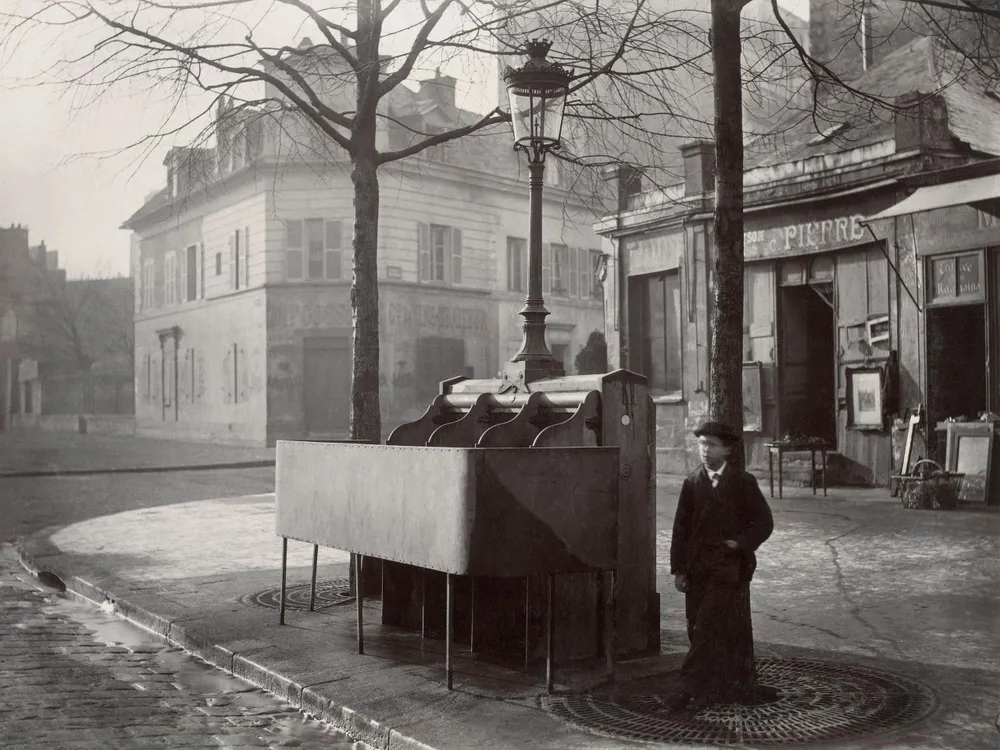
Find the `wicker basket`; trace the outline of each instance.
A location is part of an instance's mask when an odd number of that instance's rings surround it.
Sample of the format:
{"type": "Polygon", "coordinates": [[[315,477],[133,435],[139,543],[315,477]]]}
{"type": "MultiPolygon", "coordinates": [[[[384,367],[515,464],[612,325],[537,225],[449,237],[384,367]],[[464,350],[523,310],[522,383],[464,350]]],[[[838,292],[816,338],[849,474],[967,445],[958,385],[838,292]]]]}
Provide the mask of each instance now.
{"type": "Polygon", "coordinates": [[[906,508],[927,509],[948,509],[957,507],[959,490],[964,474],[944,471],[936,462],[925,458],[915,464],[911,474],[893,476],[899,482],[902,505],[906,508]]]}

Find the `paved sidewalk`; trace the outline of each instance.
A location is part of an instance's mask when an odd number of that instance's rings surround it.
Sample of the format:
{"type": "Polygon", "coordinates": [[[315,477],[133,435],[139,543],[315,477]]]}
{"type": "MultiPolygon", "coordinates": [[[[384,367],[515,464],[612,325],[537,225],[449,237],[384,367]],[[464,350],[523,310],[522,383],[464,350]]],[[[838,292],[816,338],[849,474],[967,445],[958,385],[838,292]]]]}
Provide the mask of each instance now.
{"type": "MultiPolygon", "coordinates": [[[[111,601],[117,610],[207,660],[323,718],[376,747],[497,748],[638,748],[642,743],[588,731],[558,717],[599,695],[592,672],[558,669],[556,699],[545,698],[541,676],[487,666],[459,648],[454,692],[445,690],[441,644],[380,628],[375,601],[366,610],[366,655],[356,654],[353,606],[332,605],[315,612],[291,611],[280,628],[276,611],[247,603],[248,595],[279,586],[280,542],[273,534],[273,495],[201,501],[100,517],[26,540],[21,557],[31,568],[55,571],[71,588],[98,602],[111,601]]],[[[901,727],[873,726],[871,735],[845,737],[824,746],[844,749],[889,748],[901,750],[996,750],[1000,737],[992,722],[1000,706],[1000,514],[983,508],[944,512],[904,510],[883,491],[832,489],[826,498],[798,489],[772,501],[777,531],[762,550],[753,595],[757,656],[772,665],[822,664],[834,671],[924,687],[928,709],[901,727]]],[[[657,524],[663,655],[620,664],[619,685],[609,694],[618,706],[654,701],[671,683],[685,645],[682,598],[672,589],[666,557],[677,482],[661,481],[657,524]]],[[[308,583],[311,546],[290,541],[289,585],[308,583]]],[[[346,554],[326,549],[320,551],[320,580],[346,576],[346,554]]],[[[841,700],[866,700],[861,681],[838,695],[841,700]]],[[[703,747],[692,737],[684,747],[703,747]]],[[[766,747],[749,740],[742,747],[766,747]]]]}
{"type": "Polygon", "coordinates": [[[137,436],[102,436],[44,431],[0,432],[0,477],[72,473],[201,468],[212,466],[241,466],[274,465],[275,448],[229,446],[209,443],[179,441],[137,436]]]}

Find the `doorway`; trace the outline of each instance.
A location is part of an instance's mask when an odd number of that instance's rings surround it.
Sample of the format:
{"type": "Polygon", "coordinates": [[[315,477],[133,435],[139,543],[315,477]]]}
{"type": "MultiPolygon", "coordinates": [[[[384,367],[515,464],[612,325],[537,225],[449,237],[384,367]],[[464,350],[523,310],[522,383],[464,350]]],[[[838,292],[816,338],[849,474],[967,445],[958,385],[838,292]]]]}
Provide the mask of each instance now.
{"type": "Polygon", "coordinates": [[[933,424],[948,418],[962,416],[973,419],[987,409],[987,356],[985,307],[982,303],[928,308],[926,312],[927,338],[927,403],[929,423],[933,424]]]}
{"type": "Polygon", "coordinates": [[[351,370],[350,341],[349,337],[317,337],[304,339],[303,405],[304,409],[304,425],[307,436],[330,437],[347,435],[349,431],[349,414],[351,370]]]}
{"type": "Polygon", "coordinates": [[[832,281],[780,287],[779,302],[781,311],[780,326],[780,435],[795,438],[812,437],[836,444],[836,364],[835,355],[836,327],[833,306],[832,281]]]}

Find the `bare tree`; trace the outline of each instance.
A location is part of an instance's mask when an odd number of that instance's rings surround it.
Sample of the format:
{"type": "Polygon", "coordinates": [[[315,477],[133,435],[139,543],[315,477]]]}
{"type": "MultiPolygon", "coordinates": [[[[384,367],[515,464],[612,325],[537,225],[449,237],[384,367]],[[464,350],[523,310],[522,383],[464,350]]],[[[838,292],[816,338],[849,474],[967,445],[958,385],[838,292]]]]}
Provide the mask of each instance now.
{"type": "MultiPolygon", "coordinates": [[[[193,94],[201,94],[202,112],[167,125],[140,145],[148,149],[215,110],[224,119],[252,130],[254,121],[268,119],[299,141],[303,119],[332,149],[348,158],[354,193],[353,272],[351,291],[353,326],[351,433],[353,438],[379,441],[377,235],[380,167],[456,139],[479,133],[492,133],[510,117],[502,108],[434,130],[394,113],[385,102],[426,63],[440,64],[458,55],[510,58],[526,40],[521,32],[529,18],[535,34],[570,40],[558,61],[575,67],[565,162],[590,167],[641,162],[653,181],[668,184],[674,149],[663,147],[662,138],[681,132],[697,133],[698,117],[674,84],[674,76],[687,69],[698,70],[707,56],[703,28],[686,10],[666,13],[649,9],[646,0],[610,3],[593,0],[443,0],[433,3],[404,0],[361,0],[321,11],[300,0],[281,0],[272,7],[320,36],[322,43],[289,46],[284,39],[269,44],[264,16],[249,1],[135,0],[125,3],[103,3],[98,0],[21,0],[21,10],[0,15],[8,53],[28,38],[53,31],[88,40],[83,53],[66,55],[42,76],[100,97],[117,87],[151,83],[173,96],[178,109],[193,94]],[[406,137],[387,142],[378,135],[388,129],[406,137]],[[608,93],[619,103],[609,108],[608,93]]],[[[598,208],[603,190],[597,168],[575,172],[576,191],[598,208]]],[[[185,151],[188,176],[211,181],[215,169],[204,148],[185,151]]],[[[205,138],[214,135],[217,159],[237,147],[225,123],[216,133],[205,127],[205,138]]]]}
{"type": "MultiPolygon", "coordinates": [[[[638,169],[652,186],[667,188],[680,177],[674,144],[715,133],[718,169],[715,209],[716,278],[710,413],[737,425],[741,419],[742,241],[742,179],[744,138],[756,132],[772,135],[801,117],[815,117],[821,106],[816,80],[852,86],[823,60],[811,57],[775,2],[771,27],[749,26],[740,15],[747,0],[711,0],[701,9],[653,7],[645,0],[609,3],[598,0],[362,0],[321,10],[300,0],[281,0],[265,8],[247,0],[131,0],[119,4],[89,0],[20,0],[21,9],[0,14],[4,54],[12,53],[27,38],[53,31],[87,41],[83,53],[66,55],[41,78],[71,84],[98,97],[120,86],[154,85],[171,96],[180,113],[182,103],[202,107],[192,116],[180,115],[139,145],[148,149],[217,111],[252,130],[254,121],[268,118],[299,139],[303,119],[333,152],[348,158],[354,192],[353,274],[352,281],[353,351],[351,435],[359,439],[379,440],[377,237],[380,167],[456,139],[493,132],[510,118],[501,108],[432,131],[421,122],[396,115],[386,103],[391,93],[425,69],[461,56],[510,59],[526,38],[526,30],[558,40],[558,62],[575,68],[562,161],[585,168],[573,173],[575,191],[601,207],[600,170],[613,164],[638,169]],[[295,46],[269,38],[268,17],[276,14],[319,36],[321,43],[295,46]],[[390,128],[406,137],[389,142],[378,135],[390,128]]],[[[935,9],[934,20],[940,27],[943,11],[991,21],[994,11],[983,5],[953,6],[946,0],[910,0],[917,9],[935,9]]],[[[191,170],[213,180],[214,166],[202,148],[188,153],[191,170]]],[[[217,159],[236,147],[225,130],[204,129],[205,136],[214,136],[217,159]]],[[[980,45],[979,60],[987,60],[989,45],[980,45]]]]}
{"type": "Polygon", "coordinates": [[[71,372],[88,373],[96,363],[104,359],[118,360],[131,369],[134,363],[133,346],[132,293],[131,280],[125,277],[109,278],[87,278],[67,280],[62,274],[45,273],[32,306],[35,320],[33,346],[39,357],[62,367],[71,372]]]}

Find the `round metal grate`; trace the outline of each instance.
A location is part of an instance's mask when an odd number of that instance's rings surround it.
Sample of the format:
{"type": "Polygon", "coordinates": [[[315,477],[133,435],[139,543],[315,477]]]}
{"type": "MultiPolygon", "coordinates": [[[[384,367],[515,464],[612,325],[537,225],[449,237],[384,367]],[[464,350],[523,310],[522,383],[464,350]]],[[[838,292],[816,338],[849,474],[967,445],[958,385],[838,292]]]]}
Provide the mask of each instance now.
{"type": "MultiPolygon", "coordinates": [[[[329,607],[354,602],[354,597],[350,595],[349,579],[345,577],[317,581],[314,608],[318,610],[329,607]]],[[[286,586],[286,595],[285,604],[286,610],[295,610],[308,611],[311,585],[306,583],[286,586]]],[[[239,600],[243,603],[274,609],[279,609],[280,587],[276,587],[245,595],[239,600]]]]}
{"type": "Polygon", "coordinates": [[[632,740],[732,747],[800,744],[866,736],[897,729],[928,716],[937,707],[937,696],[928,686],[904,676],[853,665],[798,659],[784,660],[758,659],[759,681],[780,691],[777,701],[755,706],[722,705],[709,707],[695,713],[672,710],[666,706],[667,694],[650,694],[626,696],[587,694],[542,697],[541,708],[580,728],[609,737],[632,740]]]}

